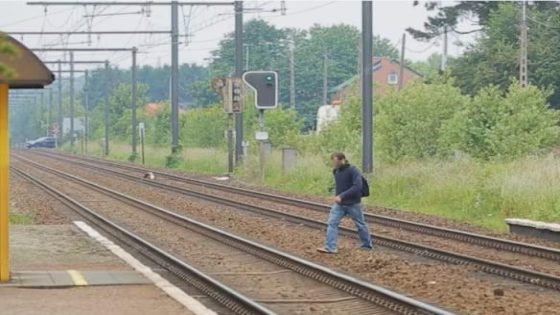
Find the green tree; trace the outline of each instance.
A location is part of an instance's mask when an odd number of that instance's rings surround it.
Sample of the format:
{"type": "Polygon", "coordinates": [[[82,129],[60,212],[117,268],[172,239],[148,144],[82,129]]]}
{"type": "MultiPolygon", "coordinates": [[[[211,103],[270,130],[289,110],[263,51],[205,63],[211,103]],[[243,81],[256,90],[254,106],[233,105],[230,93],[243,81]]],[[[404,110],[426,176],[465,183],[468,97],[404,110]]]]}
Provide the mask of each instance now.
{"type": "MultiPolygon", "coordinates": [[[[115,137],[121,140],[129,140],[131,135],[131,103],[132,99],[131,90],[131,85],[122,83],[114,88],[109,96],[109,101],[108,105],[110,122],[109,127],[109,132],[112,137],[115,137]]],[[[91,126],[95,136],[99,136],[104,134],[104,121],[103,106],[96,106],[90,120],[91,126]]],[[[137,91],[137,114],[142,112],[138,108],[142,109],[142,104],[146,103],[146,95],[148,88],[145,84],[137,84],[137,91]]]]}
{"type": "Polygon", "coordinates": [[[217,93],[211,89],[209,80],[200,80],[198,81],[194,81],[188,88],[189,93],[193,99],[193,107],[203,107],[211,105],[209,104],[214,104],[219,101],[219,97],[217,93]]]}
{"type": "Polygon", "coordinates": [[[377,110],[375,118],[375,136],[376,146],[380,155],[390,161],[398,160],[406,157],[419,159],[437,156],[441,151],[440,143],[446,122],[454,116],[455,112],[462,110],[468,102],[468,98],[462,95],[459,89],[453,86],[451,82],[435,82],[431,84],[418,83],[410,85],[399,91],[395,91],[377,102],[377,110]]]}
{"type": "MultiPolygon", "coordinates": [[[[490,22],[492,14],[501,6],[501,1],[456,1],[451,6],[449,2],[435,1],[427,1],[423,2],[425,9],[429,12],[433,12],[436,14],[428,17],[428,21],[424,23],[424,29],[407,28],[407,31],[417,39],[424,40],[430,40],[440,36],[446,26],[448,31],[461,35],[484,31],[490,22]],[[459,25],[462,20],[467,20],[476,27],[469,29],[458,29],[459,25]]],[[[553,11],[559,7],[558,2],[548,1],[533,1],[528,4],[529,8],[544,12],[549,11],[553,11]]],[[[417,6],[421,3],[415,0],[412,5],[417,6]]]]}
{"type": "MultiPolygon", "coordinates": [[[[7,41],[5,34],[0,32],[0,56],[11,57],[16,56],[18,53],[17,48],[7,41]]],[[[9,79],[13,78],[16,74],[13,69],[12,69],[7,65],[0,63],[0,77],[8,78],[9,79]]]]}
{"type": "Polygon", "coordinates": [[[437,79],[440,74],[441,58],[441,54],[437,53],[433,53],[425,60],[421,61],[409,62],[409,66],[416,71],[422,75],[425,82],[430,82],[437,79]]]}
{"type": "Polygon", "coordinates": [[[146,134],[149,142],[158,145],[169,145],[171,142],[171,131],[170,127],[171,111],[170,103],[166,102],[165,104],[158,109],[155,115],[152,119],[149,119],[146,128],[146,134]]]}
{"type": "MultiPolygon", "coordinates": [[[[519,32],[520,8],[519,3],[513,2],[461,1],[458,5],[441,8],[437,5],[431,9],[437,11],[437,15],[430,18],[424,31],[413,33],[417,38],[426,39],[432,39],[440,33],[443,25],[448,25],[452,32],[460,33],[455,29],[457,22],[464,18],[474,19],[478,20],[480,33],[475,43],[469,45],[463,55],[450,61],[450,71],[456,82],[463,92],[473,96],[480,90],[490,85],[496,85],[502,92],[506,91],[513,78],[517,78],[519,74],[519,32]]],[[[553,88],[553,92],[548,99],[552,106],[560,106],[560,80],[556,74],[560,71],[560,33],[555,25],[560,24],[560,16],[556,10],[559,6],[558,2],[535,1],[528,4],[527,16],[529,25],[528,40],[528,62],[529,82],[542,89],[553,88]]]]}
{"type": "Polygon", "coordinates": [[[527,154],[534,153],[558,143],[560,134],[559,119],[559,112],[548,108],[546,99],[550,91],[543,91],[534,86],[522,87],[515,81],[509,87],[505,95],[496,87],[488,87],[481,90],[465,109],[457,113],[453,120],[446,126],[448,141],[452,143],[451,147],[461,150],[477,158],[487,159],[494,158],[506,159],[516,158],[527,154]]]}
{"type": "Polygon", "coordinates": [[[181,133],[181,143],[185,144],[188,147],[199,147],[203,148],[208,147],[219,147],[225,145],[226,116],[221,105],[216,104],[206,108],[199,108],[191,109],[180,115],[181,133]]]}

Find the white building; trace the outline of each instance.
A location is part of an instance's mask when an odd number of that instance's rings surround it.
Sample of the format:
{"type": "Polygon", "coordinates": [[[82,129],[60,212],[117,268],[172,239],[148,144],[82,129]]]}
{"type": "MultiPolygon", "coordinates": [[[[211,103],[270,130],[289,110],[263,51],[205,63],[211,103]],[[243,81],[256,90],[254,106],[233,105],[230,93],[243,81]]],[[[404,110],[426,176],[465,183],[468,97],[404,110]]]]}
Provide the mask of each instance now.
{"type": "Polygon", "coordinates": [[[326,126],[337,119],[340,112],[340,106],[338,105],[324,105],[320,107],[319,108],[317,114],[317,124],[316,131],[319,132],[326,126]]]}

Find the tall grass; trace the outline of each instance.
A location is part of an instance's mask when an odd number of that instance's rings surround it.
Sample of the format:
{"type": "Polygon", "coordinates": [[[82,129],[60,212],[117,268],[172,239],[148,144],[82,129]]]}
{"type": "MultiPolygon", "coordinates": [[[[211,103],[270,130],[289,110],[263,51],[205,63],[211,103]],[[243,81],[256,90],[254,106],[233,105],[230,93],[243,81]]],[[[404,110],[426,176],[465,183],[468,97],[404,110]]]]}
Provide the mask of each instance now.
{"type": "MultiPolygon", "coordinates": [[[[365,199],[366,204],[397,208],[417,212],[436,215],[504,232],[507,227],[503,220],[508,217],[517,217],[547,221],[560,221],[560,160],[549,157],[533,157],[511,162],[478,162],[474,160],[443,161],[411,161],[378,165],[370,179],[372,193],[371,197],[365,199]]],[[[327,163],[329,158],[312,155],[299,156],[297,169],[287,174],[282,174],[280,154],[274,152],[268,161],[264,181],[259,177],[259,167],[245,166],[241,174],[245,180],[257,182],[277,189],[300,193],[318,195],[328,195],[328,189],[332,184],[331,172],[327,163]]],[[[256,158],[247,161],[256,166],[256,158]]]]}
{"type": "MultiPolygon", "coordinates": [[[[368,204],[396,208],[445,217],[501,231],[507,229],[503,219],[510,217],[517,217],[547,221],[560,221],[560,160],[551,155],[544,157],[531,157],[510,162],[483,162],[467,159],[452,161],[405,161],[394,164],[378,164],[374,173],[370,179],[372,195],[364,200],[368,204]]],[[[244,165],[236,169],[236,175],[244,181],[256,185],[265,186],[284,191],[310,195],[330,195],[329,189],[332,185],[332,177],[328,157],[314,154],[299,154],[295,169],[285,173],[282,169],[281,152],[274,151],[267,157],[264,177],[261,176],[258,157],[254,154],[246,157],[244,165]]],[[[185,148],[179,169],[187,172],[216,175],[225,173],[227,169],[227,153],[221,149],[185,148]]],[[[163,167],[170,152],[168,148],[152,146],[146,146],[146,165],[163,167]]],[[[119,160],[127,160],[130,155],[130,145],[112,143],[109,158],[119,160]]],[[[102,156],[102,149],[100,143],[92,142],[89,147],[89,154],[102,156]]]]}
{"type": "MultiPolygon", "coordinates": [[[[177,168],[180,170],[204,174],[222,174],[227,172],[227,156],[223,149],[201,148],[186,148],[182,153],[182,160],[177,168]]],[[[150,166],[165,167],[166,163],[166,158],[171,152],[169,147],[165,147],[145,145],[145,165],[150,166]]],[[[110,150],[108,158],[118,160],[124,161],[128,160],[131,154],[131,145],[120,143],[111,143],[110,150]]],[[[88,155],[102,157],[103,153],[102,142],[92,142],[88,147],[88,155]]],[[[137,164],[141,164],[141,155],[140,146],[137,147],[138,155],[137,164]]]]}

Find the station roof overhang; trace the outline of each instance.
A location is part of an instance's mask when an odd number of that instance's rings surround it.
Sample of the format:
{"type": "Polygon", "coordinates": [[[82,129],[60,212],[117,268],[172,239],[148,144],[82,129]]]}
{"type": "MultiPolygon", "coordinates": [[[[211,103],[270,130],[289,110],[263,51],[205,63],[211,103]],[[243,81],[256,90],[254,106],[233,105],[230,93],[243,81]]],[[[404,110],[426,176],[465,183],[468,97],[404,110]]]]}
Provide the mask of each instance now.
{"type": "Polygon", "coordinates": [[[20,42],[9,36],[0,32],[0,65],[6,69],[3,75],[0,71],[0,84],[7,83],[10,89],[38,89],[43,88],[47,85],[51,84],[55,79],[54,75],[40,59],[30,50],[20,42]]]}

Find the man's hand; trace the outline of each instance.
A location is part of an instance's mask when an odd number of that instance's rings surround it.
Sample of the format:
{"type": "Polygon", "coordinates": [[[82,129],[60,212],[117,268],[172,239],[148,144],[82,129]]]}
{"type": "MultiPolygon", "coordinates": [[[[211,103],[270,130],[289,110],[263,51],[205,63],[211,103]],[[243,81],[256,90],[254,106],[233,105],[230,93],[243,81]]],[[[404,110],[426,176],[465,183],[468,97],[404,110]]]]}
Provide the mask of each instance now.
{"type": "Polygon", "coordinates": [[[342,200],[340,196],[336,196],[335,199],[335,203],[339,204],[343,201],[342,200]]]}

